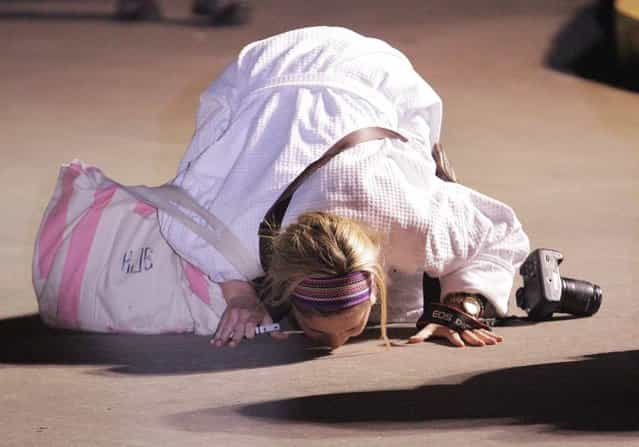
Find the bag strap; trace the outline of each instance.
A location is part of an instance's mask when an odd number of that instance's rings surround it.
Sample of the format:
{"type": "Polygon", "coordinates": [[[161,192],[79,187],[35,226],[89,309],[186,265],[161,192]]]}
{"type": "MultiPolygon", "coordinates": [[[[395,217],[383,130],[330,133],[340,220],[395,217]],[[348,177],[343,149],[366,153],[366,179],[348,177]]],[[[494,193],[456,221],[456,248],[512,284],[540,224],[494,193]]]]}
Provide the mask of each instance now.
{"type": "Polygon", "coordinates": [[[398,139],[404,142],[408,141],[404,136],[392,130],[380,127],[368,127],[356,130],[348,134],[339,140],[332,146],[318,159],[305,168],[282,193],[268,211],[259,226],[259,242],[260,260],[263,270],[267,272],[272,250],[271,239],[279,230],[289,204],[295,192],[304,181],[338,154],[361,143],[373,140],[389,138],[398,139]]]}
{"type": "MultiPolygon", "coordinates": [[[[218,218],[203,207],[183,189],[170,183],[155,187],[151,187],[143,185],[127,186],[111,180],[116,185],[137,199],[149,204],[171,216],[216,249],[247,279],[255,278],[261,273],[255,268],[254,257],[238,237],[218,218]]],[[[263,266],[264,253],[270,249],[266,235],[273,234],[269,231],[278,228],[295,191],[305,179],[339,153],[344,150],[366,141],[385,138],[396,138],[407,141],[403,136],[391,130],[378,127],[368,127],[351,132],[336,143],[319,159],[310,165],[288,186],[268,212],[260,225],[260,260],[263,266]]]]}
{"type": "Polygon", "coordinates": [[[156,187],[150,187],[142,185],[128,186],[113,182],[137,199],[149,204],[166,213],[188,228],[209,244],[214,247],[247,279],[252,278],[260,274],[254,267],[253,257],[249,251],[237,237],[222,221],[203,207],[185,191],[176,185],[167,184],[156,187]]]}

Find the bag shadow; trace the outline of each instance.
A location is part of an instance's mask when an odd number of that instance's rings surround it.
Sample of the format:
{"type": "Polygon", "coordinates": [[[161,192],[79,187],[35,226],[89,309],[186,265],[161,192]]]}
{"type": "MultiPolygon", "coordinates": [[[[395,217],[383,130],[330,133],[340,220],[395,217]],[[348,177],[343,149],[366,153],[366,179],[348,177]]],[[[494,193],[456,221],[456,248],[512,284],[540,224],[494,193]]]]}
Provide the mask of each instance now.
{"type": "Polygon", "coordinates": [[[161,375],[186,374],[266,367],[306,361],[327,354],[323,351],[311,348],[303,337],[290,337],[284,342],[279,342],[268,336],[260,336],[248,343],[243,343],[234,349],[228,348],[215,349],[208,344],[210,337],[187,334],[145,335],[102,334],[53,329],[44,325],[37,314],[33,314],[0,320],[0,337],[3,341],[0,351],[0,364],[27,365],[105,365],[109,371],[124,374],[152,374],[161,375]]]}

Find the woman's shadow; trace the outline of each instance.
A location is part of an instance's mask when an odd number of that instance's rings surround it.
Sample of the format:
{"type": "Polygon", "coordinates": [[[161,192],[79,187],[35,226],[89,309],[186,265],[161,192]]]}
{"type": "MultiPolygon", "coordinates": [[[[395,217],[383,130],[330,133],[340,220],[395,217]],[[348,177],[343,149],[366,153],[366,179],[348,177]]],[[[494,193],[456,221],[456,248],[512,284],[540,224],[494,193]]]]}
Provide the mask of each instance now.
{"type": "MultiPolygon", "coordinates": [[[[314,345],[299,331],[295,322],[286,318],[281,321],[282,327],[292,335],[285,341],[277,341],[266,335],[259,336],[247,343],[242,343],[236,348],[214,348],[208,343],[211,337],[188,334],[143,335],[133,334],[112,334],[81,332],[51,328],[45,325],[37,313],[0,320],[0,337],[3,341],[0,351],[0,364],[27,365],[105,365],[108,371],[124,374],[155,375],[187,374],[228,370],[258,368],[302,362],[330,355],[332,351],[326,347],[314,345]]],[[[401,346],[416,330],[413,324],[397,324],[388,326],[388,337],[401,346]]],[[[368,326],[363,334],[352,340],[348,344],[376,341],[383,347],[378,326],[368,326]]],[[[512,317],[501,322],[502,326],[517,326],[533,324],[522,318],[512,317]]],[[[436,339],[431,342],[450,347],[449,343],[436,339]]],[[[565,316],[552,318],[556,322],[573,316],[565,316]]]]}
{"type": "Polygon", "coordinates": [[[0,349],[0,364],[39,365],[108,365],[108,371],[125,374],[187,374],[228,370],[258,368],[306,361],[328,354],[326,350],[314,348],[307,343],[302,336],[293,336],[282,343],[265,335],[257,337],[249,343],[242,343],[236,348],[214,348],[209,345],[209,337],[186,334],[164,335],[137,335],[101,334],[52,329],[43,324],[37,314],[0,320],[0,338],[2,342],[0,349]]]}

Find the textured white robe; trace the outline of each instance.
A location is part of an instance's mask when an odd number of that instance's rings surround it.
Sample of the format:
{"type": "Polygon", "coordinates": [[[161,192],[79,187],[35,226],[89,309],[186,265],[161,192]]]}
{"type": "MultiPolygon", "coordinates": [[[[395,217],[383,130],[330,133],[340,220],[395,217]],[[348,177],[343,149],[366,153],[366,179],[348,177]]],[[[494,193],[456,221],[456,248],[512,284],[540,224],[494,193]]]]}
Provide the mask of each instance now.
{"type": "MultiPolygon", "coordinates": [[[[378,126],[394,129],[408,138],[406,143],[396,140],[371,141],[345,151],[307,180],[294,195],[283,223],[293,222],[300,213],[313,210],[329,211],[361,220],[385,235],[384,256],[390,280],[390,317],[396,321],[415,320],[421,311],[421,278],[423,270],[441,280],[442,294],[459,291],[481,293],[489,299],[501,316],[506,314],[514,276],[529,249],[528,240],[512,210],[504,204],[461,185],[443,182],[435,176],[435,164],[431,154],[432,144],[439,139],[442,114],[441,99],[415,71],[402,53],[380,40],[365,37],[344,28],[316,27],[291,31],[248,45],[222,75],[202,94],[194,137],[179,167],[175,183],[186,189],[193,197],[230,227],[254,256],[254,275],[263,274],[259,263],[258,226],[268,208],[299,173],[344,135],[361,127],[378,126]]],[[[243,277],[220,253],[171,217],[160,213],[161,231],[175,250],[217,282],[243,277]]]]}

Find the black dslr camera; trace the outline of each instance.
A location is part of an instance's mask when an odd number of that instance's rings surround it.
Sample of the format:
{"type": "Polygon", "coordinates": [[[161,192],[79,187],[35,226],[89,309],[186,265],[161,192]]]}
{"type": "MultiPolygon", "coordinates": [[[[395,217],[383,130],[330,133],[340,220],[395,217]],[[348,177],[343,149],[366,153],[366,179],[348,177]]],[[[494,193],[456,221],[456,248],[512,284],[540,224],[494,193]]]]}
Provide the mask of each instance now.
{"type": "Polygon", "coordinates": [[[528,318],[537,321],[546,320],[550,318],[554,312],[567,313],[577,316],[591,316],[599,310],[602,298],[602,290],[598,285],[585,281],[561,277],[558,266],[563,261],[563,256],[559,251],[548,249],[538,249],[529,254],[519,270],[524,282],[524,286],[518,289],[516,295],[517,305],[528,313],[528,318]]]}

